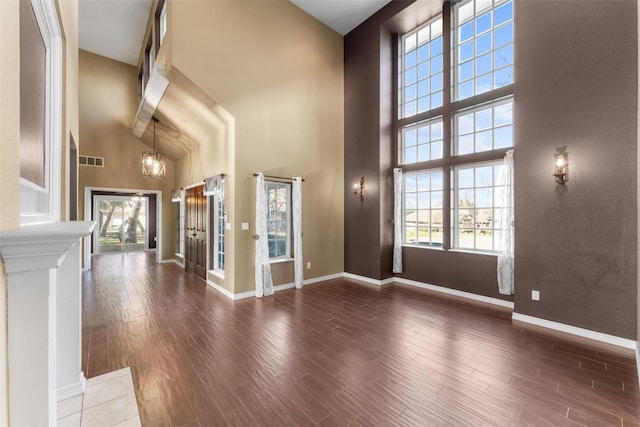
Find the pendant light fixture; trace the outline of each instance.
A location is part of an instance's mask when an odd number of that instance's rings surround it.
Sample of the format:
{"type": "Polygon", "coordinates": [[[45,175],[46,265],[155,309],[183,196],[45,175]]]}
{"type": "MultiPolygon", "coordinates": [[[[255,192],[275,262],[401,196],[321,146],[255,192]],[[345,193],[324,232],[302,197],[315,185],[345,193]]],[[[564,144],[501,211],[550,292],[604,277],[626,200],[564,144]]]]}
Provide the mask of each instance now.
{"type": "Polygon", "coordinates": [[[156,151],[156,124],[159,120],[155,117],[151,117],[154,123],[153,132],[153,152],[142,152],[142,176],[149,176],[153,178],[164,178],[166,175],[166,155],[156,151]]]}

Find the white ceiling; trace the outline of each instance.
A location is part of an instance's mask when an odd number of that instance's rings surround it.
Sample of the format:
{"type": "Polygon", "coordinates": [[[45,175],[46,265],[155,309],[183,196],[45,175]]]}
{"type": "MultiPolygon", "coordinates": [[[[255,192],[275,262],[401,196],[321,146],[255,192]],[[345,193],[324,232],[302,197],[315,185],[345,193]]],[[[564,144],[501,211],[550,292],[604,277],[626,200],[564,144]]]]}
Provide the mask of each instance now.
{"type": "Polygon", "coordinates": [[[309,14],[324,23],[335,31],[344,36],[388,3],[391,0],[289,0],[309,14]]]}
{"type": "MultiPolygon", "coordinates": [[[[79,47],[84,50],[132,65],[137,65],[151,6],[153,0],[79,0],[79,47]]],[[[340,34],[345,35],[389,2],[391,0],[289,0],[294,4],[340,34]]]]}
{"type": "Polygon", "coordinates": [[[79,0],[79,48],[90,52],[132,65],[137,65],[152,3],[152,0],[79,0]]]}

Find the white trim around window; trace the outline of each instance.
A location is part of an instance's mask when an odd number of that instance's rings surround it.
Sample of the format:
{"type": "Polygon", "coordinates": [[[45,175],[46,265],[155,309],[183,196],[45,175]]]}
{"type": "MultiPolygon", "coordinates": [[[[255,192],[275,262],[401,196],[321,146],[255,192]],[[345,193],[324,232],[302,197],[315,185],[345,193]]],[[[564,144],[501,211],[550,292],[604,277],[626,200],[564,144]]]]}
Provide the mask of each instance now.
{"type": "Polygon", "coordinates": [[[32,0],[31,2],[46,50],[45,91],[45,186],[41,187],[23,178],[20,178],[20,221],[22,225],[60,221],[61,177],[62,115],[63,60],[62,34],[54,0],[32,0]]]}

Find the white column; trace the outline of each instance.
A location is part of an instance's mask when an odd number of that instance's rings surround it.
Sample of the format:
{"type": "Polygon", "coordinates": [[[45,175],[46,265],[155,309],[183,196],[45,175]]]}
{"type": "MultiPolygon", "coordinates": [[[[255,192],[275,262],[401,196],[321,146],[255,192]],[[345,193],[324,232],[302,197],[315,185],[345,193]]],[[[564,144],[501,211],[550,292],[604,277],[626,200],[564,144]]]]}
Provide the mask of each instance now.
{"type": "Polygon", "coordinates": [[[84,393],[86,381],[82,368],[82,347],[81,314],[82,305],[81,290],[81,241],[74,243],[65,257],[65,261],[60,266],[57,271],[57,317],[56,321],[57,333],[57,400],[64,400],[84,393]]]}
{"type": "Polygon", "coordinates": [[[55,368],[56,364],[55,343],[55,286],[56,278],[55,269],[42,268],[37,270],[14,272],[8,272],[8,313],[9,415],[12,426],[50,426],[56,424],[56,391],[55,368]]]}
{"type": "Polygon", "coordinates": [[[84,377],[81,371],[81,308],[80,287],[79,240],[92,232],[94,222],[58,222],[21,227],[17,230],[0,233],[0,255],[4,262],[7,275],[8,339],[9,418],[12,426],[55,426],[57,422],[56,409],[59,387],[65,388],[82,381],[84,377]],[[64,381],[72,381],[59,384],[58,375],[64,381]]]}

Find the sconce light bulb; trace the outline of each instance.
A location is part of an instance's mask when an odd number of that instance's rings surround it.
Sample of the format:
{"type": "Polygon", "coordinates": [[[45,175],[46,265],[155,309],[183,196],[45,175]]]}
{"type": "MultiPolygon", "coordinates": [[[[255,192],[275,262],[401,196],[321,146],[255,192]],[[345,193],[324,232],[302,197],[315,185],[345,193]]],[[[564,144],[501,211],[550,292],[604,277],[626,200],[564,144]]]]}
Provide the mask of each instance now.
{"type": "Polygon", "coordinates": [[[563,167],[565,163],[564,158],[565,157],[560,157],[556,159],[556,165],[559,167],[563,167]]]}

